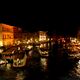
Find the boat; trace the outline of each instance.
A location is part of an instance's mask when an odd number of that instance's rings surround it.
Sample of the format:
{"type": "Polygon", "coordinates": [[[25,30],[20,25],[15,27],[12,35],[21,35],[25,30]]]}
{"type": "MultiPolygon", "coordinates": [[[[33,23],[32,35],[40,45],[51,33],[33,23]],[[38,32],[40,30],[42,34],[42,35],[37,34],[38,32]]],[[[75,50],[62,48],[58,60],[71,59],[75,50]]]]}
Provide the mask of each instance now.
{"type": "Polygon", "coordinates": [[[12,66],[17,68],[20,67],[24,67],[26,65],[27,55],[25,53],[24,56],[22,59],[16,58],[18,59],[13,59],[13,63],[12,66]]]}

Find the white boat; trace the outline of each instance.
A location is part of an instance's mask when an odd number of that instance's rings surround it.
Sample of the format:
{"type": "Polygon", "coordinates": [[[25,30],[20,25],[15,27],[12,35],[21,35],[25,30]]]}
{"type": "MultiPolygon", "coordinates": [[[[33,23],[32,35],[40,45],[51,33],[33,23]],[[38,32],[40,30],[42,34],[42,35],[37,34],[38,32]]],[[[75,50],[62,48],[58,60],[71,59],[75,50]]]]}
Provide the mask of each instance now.
{"type": "Polygon", "coordinates": [[[26,65],[27,55],[25,53],[23,59],[16,58],[18,59],[13,59],[13,67],[24,67],[26,65]]]}

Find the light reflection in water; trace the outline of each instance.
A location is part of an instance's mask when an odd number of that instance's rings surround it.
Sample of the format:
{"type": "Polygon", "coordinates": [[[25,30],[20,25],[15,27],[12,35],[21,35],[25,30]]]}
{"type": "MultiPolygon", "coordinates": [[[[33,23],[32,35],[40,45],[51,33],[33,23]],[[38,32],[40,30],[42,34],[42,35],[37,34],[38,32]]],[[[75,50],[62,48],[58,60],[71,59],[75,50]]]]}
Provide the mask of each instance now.
{"type": "Polygon", "coordinates": [[[21,72],[18,72],[16,76],[16,80],[24,80],[25,76],[25,75],[23,71],[19,71],[21,72]]]}
{"type": "Polygon", "coordinates": [[[76,76],[79,76],[80,78],[80,59],[77,64],[77,67],[75,68],[76,72],[76,76]]]}
{"type": "Polygon", "coordinates": [[[79,77],[80,77],[80,60],[76,63],[77,67],[76,65],[72,71],[71,70],[72,74],[73,75],[79,77]]]}
{"type": "Polygon", "coordinates": [[[2,72],[4,74],[0,74],[0,80],[3,80],[2,78],[4,78],[4,80],[20,80],[24,80],[26,76],[25,72],[21,70],[17,71],[19,72],[11,70],[7,70],[2,72]]]}
{"type": "Polygon", "coordinates": [[[45,71],[47,68],[47,59],[45,58],[41,58],[41,66],[45,71]]]}

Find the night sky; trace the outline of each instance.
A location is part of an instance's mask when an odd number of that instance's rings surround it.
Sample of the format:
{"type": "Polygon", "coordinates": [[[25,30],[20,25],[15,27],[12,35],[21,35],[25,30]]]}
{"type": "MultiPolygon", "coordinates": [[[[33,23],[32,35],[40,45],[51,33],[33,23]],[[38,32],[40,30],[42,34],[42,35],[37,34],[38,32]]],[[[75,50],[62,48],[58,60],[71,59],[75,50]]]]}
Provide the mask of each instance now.
{"type": "Polygon", "coordinates": [[[59,34],[71,35],[75,35],[76,34],[78,29],[79,29],[80,25],[80,16],[63,16],[59,15],[58,17],[58,15],[50,16],[44,15],[46,16],[31,16],[22,15],[18,16],[0,16],[0,22],[8,24],[15,26],[21,27],[22,28],[26,31],[34,31],[32,32],[40,30],[46,30],[44,31],[48,30],[47,31],[55,32],[59,34]]]}

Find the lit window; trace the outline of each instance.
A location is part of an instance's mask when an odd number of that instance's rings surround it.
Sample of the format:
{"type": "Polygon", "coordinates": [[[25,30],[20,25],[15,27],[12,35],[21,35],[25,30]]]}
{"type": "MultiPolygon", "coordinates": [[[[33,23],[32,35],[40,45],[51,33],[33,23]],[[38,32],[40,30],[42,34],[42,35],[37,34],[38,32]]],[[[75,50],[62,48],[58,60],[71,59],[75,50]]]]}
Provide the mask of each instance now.
{"type": "Polygon", "coordinates": [[[1,40],[0,42],[0,46],[3,46],[3,44],[1,40]]]}

